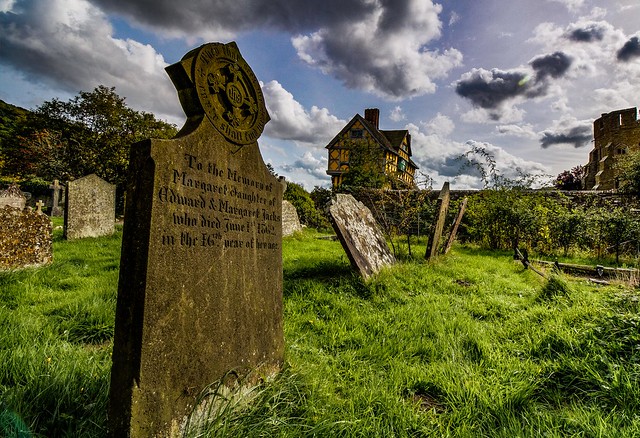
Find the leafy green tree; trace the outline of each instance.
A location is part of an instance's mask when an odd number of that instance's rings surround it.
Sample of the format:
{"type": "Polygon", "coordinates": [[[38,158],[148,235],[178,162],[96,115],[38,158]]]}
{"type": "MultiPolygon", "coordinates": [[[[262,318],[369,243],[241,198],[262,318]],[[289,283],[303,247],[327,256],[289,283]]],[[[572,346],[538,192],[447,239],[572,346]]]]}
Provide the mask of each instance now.
{"type": "Polygon", "coordinates": [[[6,152],[14,148],[17,143],[16,138],[21,133],[21,126],[23,126],[28,117],[30,112],[22,108],[17,107],[0,100],[0,175],[6,175],[5,170],[6,160],[7,162],[6,152]]]}
{"type": "Polygon", "coordinates": [[[349,149],[349,169],[344,176],[342,185],[350,187],[382,188],[386,186],[391,182],[389,177],[384,173],[385,159],[384,152],[379,145],[372,141],[359,141],[352,142],[347,146],[349,149]]]}
{"type": "Polygon", "coordinates": [[[528,193],[515,189],[499,189],[497,190],[485,190],[470,196],[463,225],[466,233],[471,240],[482,243],[492,249],[514,249],[523,243],[530,247],[537,246],[540,242],[548,239],[547,223],[549,214],[553,210],[551,201],[538,194],[528,193]]]}
{"type": "Polygon", "coordinates": [[[619,173],[619,190],[625,193],[631,194],[637,197],[640,197],[640,151],[627,155],[625,160],[621,160],[618,165],[619,173]]]}
{"type": "Polygon", "coordinates": [[[550,229],[553,242],[563,250],[563,255],[566,257],[571,246],[579,242],[586,226],[586,219],[585,212],[580,208],[575,208],[571,210],[565,207],[562,207],[554,212],[553,217],[547,218],[550,229]]]}
{"type": "Polygon", "coordinates": [[[319,213],[311,196],[303,187],[302,185],[292,182],[288,182],[283,197],[284,200],[288,200],[295,207],[301,223],[310,227],[317,228],[327,228],[328,224],[324,216],[319,213]]]}
{"type": "Polygon", "coordinates": [[[636,218],[631,216],[626,210],[620,207],[609,210],[605,210],[604,214],[605,218],[604,228],[605,236],[609,245],[607,249],[613,249],[616,259],[616,264],[619,264],[620,255],[623,251],[624,244],[631,241],[636,242],[637,236],[638,223],[636,218]]]}
{"type": "Polygon", "coordinates": [[[70,170],[75,178],[88,173],[94,173],[111,182],[120,185],[125,183],[130,145],[145,138],[170,138],[176,134],[176,127],[156,119],[152,114],[133,110],[125,104],[125,99],[117,95],[113,87],[98,86],[93,92],[81,92],[66,103],[56,99],[45,103],[35,111],[46,124],[61,132],[63,137],[68,143],[69,154],[75,154],[71,161],[76,165],[70,170]]]}
{"type": "Polygon", "coordinates": [[[130,145],[146,138],[172,138],[177,132],[175,126],[156,119],[152,114],[133,110],[126,105],[125,99],[117,95],[113,87],[98,86],[91,92],[83,92],[66,102],[56,99],[44,103],[17,128],[17,141],[3,149],[5,160],[3,173],[24,179],[32,177],[51,179],[77,178],[94,173],[117,186],[118,205],[121,209],[128,165],[130,145]]]}
{"type": "Polygon", "coordinates": [[[586,243],[590,248],[595,249],[597,257],[600,258],[609,250],[613,250],[616,258],[616,263],[619,263],[619,258],[623,251],[624,244],[628,241],[637,242],[638,236],[638,220],[622,207],[598,206],[592,206],[587,211],[586,243]]]}
{"type": "Polygon", "coordinates": [[[586,166],[578,165],[570,170],[566,170],[560,173],[556,178],[554,182],[555,187],[560,190],[582,190],[582,181],[586,174],[586,166]]]}

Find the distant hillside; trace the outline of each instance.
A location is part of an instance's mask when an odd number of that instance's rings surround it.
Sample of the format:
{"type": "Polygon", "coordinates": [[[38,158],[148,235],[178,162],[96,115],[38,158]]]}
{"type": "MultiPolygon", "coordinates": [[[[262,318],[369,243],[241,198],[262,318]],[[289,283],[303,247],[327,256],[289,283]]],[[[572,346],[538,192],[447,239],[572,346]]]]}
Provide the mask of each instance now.
{"type": "Polygon", "coordinates": [[[13,137],[15,134],[17,129],[20,125],[31,113],[31,111],[25,109],[5,102],[0,99],[0,151],[2,151],[2,147],[6,139],[13,137]]]}

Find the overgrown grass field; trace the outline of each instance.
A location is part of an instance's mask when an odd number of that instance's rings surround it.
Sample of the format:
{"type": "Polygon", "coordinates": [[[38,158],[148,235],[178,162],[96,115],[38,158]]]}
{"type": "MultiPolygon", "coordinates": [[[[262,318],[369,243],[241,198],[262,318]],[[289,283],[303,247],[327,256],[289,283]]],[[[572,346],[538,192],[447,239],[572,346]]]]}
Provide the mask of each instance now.
{"type": "MultiPolygon", "coordinates": [[[[227,407],[202,428],[192,427],[187,436],[270,437],[603,437],[640,437],[640,340],[637,290],[620,282],[607,286],[590,285],[585,279],[552,277],[548,282],[513,260],[511,253],[483,251],[474,247],[456,246],[450,254],[431,262],[420,261],[425,245],[411,245],[416,257],[386,270],[373,280],[365,283],[353,274],[339,242],[318,239],[319,235],[309,230],[283,241],[286,366],[277,378],[252,390],[251,402],[227,407]]],[[[121,236],[65,242],[59,229],[54,234],[54,263],[47,267],[0,274],[0,436],[89,437],[105,436],[107,401],[121,236]],[[30,434],[14,434],[28,427],[30,434]]]]}

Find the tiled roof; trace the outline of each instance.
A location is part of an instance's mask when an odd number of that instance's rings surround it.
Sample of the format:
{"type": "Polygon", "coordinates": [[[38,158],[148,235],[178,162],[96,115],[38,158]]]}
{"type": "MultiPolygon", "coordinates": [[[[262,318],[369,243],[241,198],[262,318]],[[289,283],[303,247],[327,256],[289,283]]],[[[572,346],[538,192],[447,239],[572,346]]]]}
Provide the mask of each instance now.
{"type": "MultiPolygon", "coordinates": [[[[359,121],[377,142],[380,145],[386,150],[398,156],[398,151],[405,137],[409,135],[408,130],[379,130],[374,125],[358,114],[356,114],[334,138],[329,142],[325,148],[329,148],[342,138],[351,128],[356,121],[359,121]]],[[[410,157],[411,155],[411,149],[409,144],[408,156],[409,154],[409,162],[411,166],[417,169],[418,167],[410,157]]]]}

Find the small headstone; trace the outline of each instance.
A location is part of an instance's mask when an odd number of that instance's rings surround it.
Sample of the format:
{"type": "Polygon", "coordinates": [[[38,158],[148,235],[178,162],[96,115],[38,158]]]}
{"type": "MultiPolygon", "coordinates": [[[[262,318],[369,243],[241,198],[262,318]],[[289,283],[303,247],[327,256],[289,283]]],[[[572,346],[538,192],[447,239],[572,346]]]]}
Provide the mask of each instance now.
{"type": "Polygon", "coordinates": [[[443,231],[450,198],[449,182],[445,182],[443,185],[436,203],[436,213],[434,217],[431,234],[428,242],[425,257],[427,259],[433,258],[438,254],[438,250],[443,231]]]}
{"type": "Polygon", "coordinates": [[[52,227],[49,217],[31,210],[5,206],[0,208],[0,269],[12,269],[44,265],[52,262],[52,227]]]}
{"type": "Polygon", "coordinates": [[[282,229],[283,237],[289,236],[302,229],[297,212],[294,206],[288,201],[284,199],[282,206],[282,229]]]}
{"type": "Polygon", "coordinates": [[[44,206],[44,202],[41,200],[40,200],[36,202],[37,213],[42,214],[42,207],[44,206]]]}
{"type": "Polygon", "coordinates": [[[233,370],[241,377],[248,375],[268,376],[280,369],[284,356],[282,293],[282,185],[270,173],[261,156],[257,141],[269,118],[259,83],[235,44],[209,43],[190,52],[167,70],[177,89],[188,120],[176,138],[169,140],[146,140],[132,146],[125,212],[110,391],[109,425],[111,437],[181,436],[180,428],[204,389],[233,370]]]}
{"type": "Polygon", "coordinates": [[[337,194],[329,203],[327,208],[332,225],[352,265],[365,279],[377,273],[385,266],[395,263],[395,259],[388,246],[383,233],[369,209],[361,202],[356,200],[352,195],[344,194],[337,194]]]}
{"type": "Polygon", "coordinates": [[[63,210],[58,203],[61,201],[61,193],[65,186],[60,185],[57,179],[53,181],[53,184],[49,185],[49,188],[52,189],[52,203],[51,216],[57,216],[55,217],[63,216],[63,210]]]}
{"type": "Polygon", "coordinates": [[[113,234],[115,230],[115,186],[100,178],[95,173],[73,181],[68,181],[66,185],[66,208],[64,212],[64,237],[69,240],[90,237],[96,237],[113,234]]]}
{"type": "Polygon", "coordinates": [[[0,191],[0,208],[5,206],[9,206],[21,210],[25,208],[26,204],[26,197],[23,192],[19,188],[19,186],[15,184],[12,184],[5,190],[0,191]]]}

